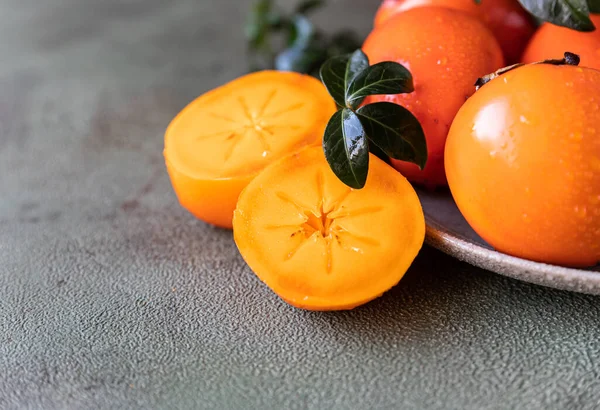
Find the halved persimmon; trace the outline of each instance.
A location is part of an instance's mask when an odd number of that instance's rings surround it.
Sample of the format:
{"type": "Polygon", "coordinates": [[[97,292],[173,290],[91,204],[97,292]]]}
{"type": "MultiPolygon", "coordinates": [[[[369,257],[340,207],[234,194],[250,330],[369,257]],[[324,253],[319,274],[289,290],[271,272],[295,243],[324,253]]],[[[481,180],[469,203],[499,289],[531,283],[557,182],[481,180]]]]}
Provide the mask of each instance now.
{"type": "Polygon", "coordinates": [[[182,206],[199,218],[209,223],[231,229],[233,213],[239,194],[258,172],[275,160],[308,146],[320,144],[326,124],[337,108],[325,88],[319,81],[309,76],[290,72],[264,71],[244,76],[199,97],[182,110],[171,123],[166,131],[164,156],[173,187],[182,206]]]}
{"type": "Polygon", "coordinates": [[[377,298],[400,281],[423,245],[425,230],[424,214],[416,193],[406,178],[372,154],[366,186],[359,190],[351,189],[337,179],[329,167],[321,148],[307,148],[268,167],[247,186],[240,196],[234,216],[234,238],[242,256],[259,278],[285,301],[294,306],[310,310],[337,310],[350,309],[377,298]]]}

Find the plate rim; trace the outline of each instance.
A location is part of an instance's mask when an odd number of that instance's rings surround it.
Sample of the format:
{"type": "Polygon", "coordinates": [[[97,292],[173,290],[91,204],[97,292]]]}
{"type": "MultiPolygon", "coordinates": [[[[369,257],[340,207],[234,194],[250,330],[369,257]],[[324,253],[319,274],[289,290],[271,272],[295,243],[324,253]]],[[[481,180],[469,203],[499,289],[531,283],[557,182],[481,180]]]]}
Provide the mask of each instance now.
{"type": "Polygon", "coordinates": [[[459,260],[480,268],[511,278],[552,288],[595,295],[600,295],[600,272],[596,271],[564,267],[527,260],[499,252],[461,238],[438,222],[426,215],[426,236],[425,243],[459,260]]]}

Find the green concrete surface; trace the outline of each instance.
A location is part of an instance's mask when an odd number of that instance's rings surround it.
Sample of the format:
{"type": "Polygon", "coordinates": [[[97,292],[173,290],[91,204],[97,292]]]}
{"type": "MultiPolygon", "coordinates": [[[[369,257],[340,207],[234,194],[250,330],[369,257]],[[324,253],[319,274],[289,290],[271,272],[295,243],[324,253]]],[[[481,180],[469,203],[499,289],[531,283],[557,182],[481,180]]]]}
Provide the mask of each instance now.
{"type": "MultiPolygon", "coordinates": [[[[171,118],[195,96],[244,72],[244,44],[240,25],[250,2],[229,0],[0,0],[0,409],[502,409],[589,409],[600,408],[600,298],[528,285],[463,264],[426,247],[401,284],[376,301],[350,312],[318,313],[296,310],[281,302],[252,274],[237,252],[230,233],[201,224],[178,206],[162,162],[163,131],[171,118]]],[[[333,1],[318,19],[331,28],[353,26],[364,35],[369,29],[376,2],[363,0],[333,1]]]]}

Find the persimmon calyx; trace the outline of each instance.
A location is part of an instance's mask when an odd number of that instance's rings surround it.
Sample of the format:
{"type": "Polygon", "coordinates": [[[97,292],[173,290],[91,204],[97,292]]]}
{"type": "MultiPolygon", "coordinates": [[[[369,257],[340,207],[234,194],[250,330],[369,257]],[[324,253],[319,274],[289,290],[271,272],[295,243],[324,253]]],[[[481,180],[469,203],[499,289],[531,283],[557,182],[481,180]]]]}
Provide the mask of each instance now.
{"type": "Polygon", "coordinates": [[[564,58],[560,59],[549,59],[536,62],[528,64],[524,63],[519,63],[502,68],[493,73],[487,75],[479,78],[477,80],[475,83],[476,90],[477,90],[492,80],[508,72],[520,67],[527,65],[531,65],[544,64],[561,66],[564,65],[578,66],[580,62],[580,56],[576,54],[568,51],[564,53],[564,58]]]}

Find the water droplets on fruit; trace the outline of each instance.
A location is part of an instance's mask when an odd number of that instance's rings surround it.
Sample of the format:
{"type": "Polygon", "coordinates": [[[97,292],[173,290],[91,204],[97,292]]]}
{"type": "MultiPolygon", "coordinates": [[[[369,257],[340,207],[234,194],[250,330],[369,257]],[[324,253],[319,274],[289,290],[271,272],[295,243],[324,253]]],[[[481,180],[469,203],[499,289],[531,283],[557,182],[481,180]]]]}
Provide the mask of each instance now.
{"type": "Polygon", "coordinates": [[[583,138],[583,134],[580,132],[573,132],[575,133],[570,133],[569,136],[570,139],[577,142],[581,141],[583,138]]]}
{"type": "Polygon", "coordinates": [[[585,206],[575,206],[574,209],[575,215],[580,218],[585,218],[587,215],[587,207],[585,206]]]}
{"type": "Polygon", "coordinates": [[[443,57],[438,60],[437,59],[437,64],[440,65],[446,65],[448,63],[448,59],[447,57],[443,57]]]}
{"type": "Polygon", "coordinates": [[[521,115],[520,118],[519,117],[521,123],[526,124],[530,124],[531,122],[523,115],[521,115]]]}

